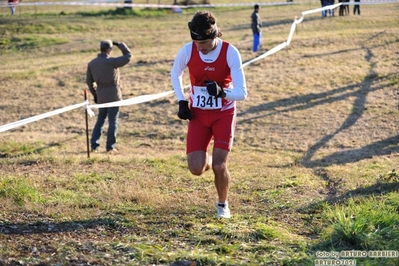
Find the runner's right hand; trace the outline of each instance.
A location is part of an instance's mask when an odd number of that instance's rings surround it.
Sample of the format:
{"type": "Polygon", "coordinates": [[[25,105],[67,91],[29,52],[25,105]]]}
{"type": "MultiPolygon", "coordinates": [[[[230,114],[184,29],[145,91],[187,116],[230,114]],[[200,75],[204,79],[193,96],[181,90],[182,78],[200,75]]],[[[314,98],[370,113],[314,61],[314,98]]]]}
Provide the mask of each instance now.
{"type": "Polygon", "coordinates": [[[188,106],[188,101],[181,100],[180,102],[179,100],[179,109],[178,114],[177,114],[180,119],[187,120],[185,119],[191,120],[192,118],[191,112],[188,106]]]}

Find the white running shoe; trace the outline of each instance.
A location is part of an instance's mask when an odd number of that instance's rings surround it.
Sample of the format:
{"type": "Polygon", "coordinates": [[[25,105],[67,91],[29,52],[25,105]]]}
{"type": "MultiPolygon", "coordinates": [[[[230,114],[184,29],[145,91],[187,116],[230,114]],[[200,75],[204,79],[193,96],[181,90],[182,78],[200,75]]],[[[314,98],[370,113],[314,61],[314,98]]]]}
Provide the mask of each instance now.
{"type": "Polygon", "coordinates": [[[227,202],[223,204],[222,203],[218,203],[216,204],[217,214],[217,218],[230,218],[231,216],[230,211],[228,206],[228,202],[227,202]]]}

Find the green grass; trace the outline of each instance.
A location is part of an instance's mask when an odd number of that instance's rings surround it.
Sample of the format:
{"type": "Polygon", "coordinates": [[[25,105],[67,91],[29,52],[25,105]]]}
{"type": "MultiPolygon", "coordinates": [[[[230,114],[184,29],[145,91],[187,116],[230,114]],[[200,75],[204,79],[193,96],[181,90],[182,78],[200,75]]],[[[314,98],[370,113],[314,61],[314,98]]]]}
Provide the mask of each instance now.
{"type": "Polygon", "coordinates": [[[69,41],[65,38],[45,38],[38,36],[23,36],[25,37],[17,38],[3,39],[0,45],[1,46],[9,52],[11,51],[15,51],[28,50],[40,47],[44,47],[54,45],[65,43],[69,41]]]}
{"type": "Polygon", "coordinates": [[[44,145],[43,144],[42,142],[30,143],[20,143],[12,141],[13,142],[10,142],[2,143],[2,148],[1,146],[0,151],[1,157],[17,157],[21,155],[31,154],[40,151],[40,146],[44,145]]]}
{"type": "Polygon", "coordinates": [[[39,191],[34,187],[34,185],[25,178],[16,178],[12,176],[5,176],[1,179],[0,188],[0,197],[7,199],[11,199],[16,205],[23,206],[25,202],[42,203],[43,201],[39,191]]]}
{"type": "Polygon", "coordinates": [[[380,249],[385,250],[391,250],[396,248],[399,244],[398,239],[399,230],[397,228],[399,221],[399,216],[397,212],[398,206],[398,196],[396,192],[377,199],[373,197],[355,201],[351,199],[347,202],[348,206],[336,206],[329,208],[326,217],[332,224],[328,231],[327,238],[331,244],[326,248],[349,250],[376,250],[380,249]]]}
{"type": "MultiPolygon", "coordinates": [[[[316,245],[316,249],[320,251],[384,251],[396,251],[399,244],[399,216],[398,212],[399,206],[398,193],[393,192],[379,197],[370,196],[357,199],[350,198],[347,202],[327,207],[324,218],[329,225],[323,235],[321,243],[316,245]]],[[[357,259],[357,263],[364,265],[396,265],[398,260],[397,258],[370,259],[365,256],[357,259]]]]}

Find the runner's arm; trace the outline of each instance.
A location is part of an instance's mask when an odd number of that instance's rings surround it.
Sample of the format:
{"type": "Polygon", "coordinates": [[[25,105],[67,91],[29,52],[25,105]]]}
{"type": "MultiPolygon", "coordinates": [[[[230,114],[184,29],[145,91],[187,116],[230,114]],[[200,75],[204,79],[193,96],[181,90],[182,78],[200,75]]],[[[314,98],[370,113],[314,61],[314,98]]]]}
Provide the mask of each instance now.
{"type": "Polygon", "coordinates": [[[176,56],[171,72],[171,80],[174,91],[178,101],[185,100],[186,100],[184,93],[183,78],[184,71],[186,68],[191,55],[191,43],[184,45],[180,50],[176,56]]]}
{"type": "Polygon", "coordinates": [[[246,81],[243,69],[241,57],[238,49],[230,44],[227,53],[227,61],[230,68],[231,75],[232,79],[232,87],[224,88],[226,95],[225,99],[233,101],[241,101],[246,99],[247,95],[246,81]]]}

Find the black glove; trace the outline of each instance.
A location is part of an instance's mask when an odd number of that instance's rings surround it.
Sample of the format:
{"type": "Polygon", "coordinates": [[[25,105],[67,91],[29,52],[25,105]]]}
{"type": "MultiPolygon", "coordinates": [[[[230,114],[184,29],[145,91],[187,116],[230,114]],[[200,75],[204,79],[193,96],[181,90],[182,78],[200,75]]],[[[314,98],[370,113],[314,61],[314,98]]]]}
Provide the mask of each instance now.
{"type": "Polygon", "coordinates": [[[119,42],[117,42],[113,41],[112,43],[114,44],[112,45],[119,46],[119,42]]]}
{"type": "Polygon", "coordinates": [[[224,98],[226,95],[226,94],[222,88],[214,81],[206,80],[205,83],[207,87],[207,92],[208,90],[209,95],[215,96],[217,98],[222,97],[220,98],[224,98]]]}
{"type": "Polygon", "coordinates": [[[97,105],[97,95],[94,95],[94,101],[97,105]]]}
{"type": "Polygon", "coordinates": [[[188,101],[181,100],[180,102],[179,100],[179,110],[177,116],[181,119],[187,120],[185,119],[191,120],[192,118],[191,112],[188,106],[188,101]]]}

